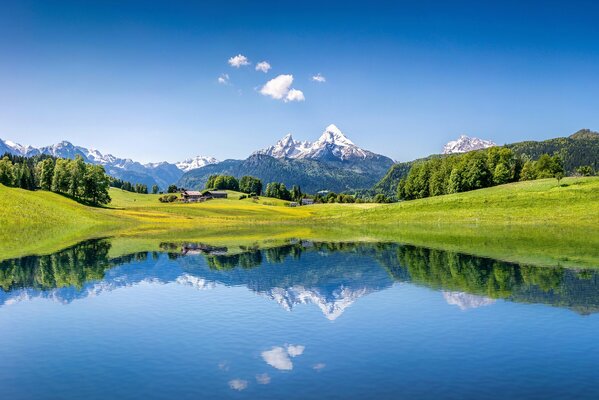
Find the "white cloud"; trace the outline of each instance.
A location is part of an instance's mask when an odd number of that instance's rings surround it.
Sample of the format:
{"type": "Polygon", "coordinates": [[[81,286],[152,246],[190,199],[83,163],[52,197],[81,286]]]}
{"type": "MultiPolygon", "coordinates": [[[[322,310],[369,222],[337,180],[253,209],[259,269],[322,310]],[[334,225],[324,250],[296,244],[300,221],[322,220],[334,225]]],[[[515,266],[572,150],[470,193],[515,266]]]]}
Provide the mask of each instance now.
{"type": "Polygon", "coordinates": [[[313,366],[313,368],[314,370],[319,371],[325,368],[326,366],[326,364],[322,363],[318,363],[313,366]]]}
{"type": "Polygon", "coordinates": [[[248,383],[246,380],[236,379],[230,381],[229,382],[229,387],[232,389],[239,391],[241,391],[247,388],[248,384],[248,383]]]}
{"type": "Polygon", "coordinates": [[[278,100],[282,99],[288,94],[290,87],[293,82],[293,75],[280,75],[270,80],[261,88],[260,93],[278,100]]]}
{"type": "Polygon", "coordinates": [[[266,363],[277,369],[282,370],[293,370],[293,365],[286,350],[282,347],[274,347],[270,350],[262,352],[262,357],[266,363]]]}
{"type": "Polygon", "coordinates": [[[286,102],[295,101],[305,101],[304,93],[300,90],[294,89],[290,89],[284,101],[286,102]]]}
{"type": "Polygon", "coordinates": [[[271,65],[266,61],[263,61],[256,64],[255,70],[258,71],[262,71],[262,72],[266,73],[271,69],[271,65]]]}
{"type": "Polygon", "coordinates": [[[262,357],[266,363],[277,369],[282,370],[293,370],[293,364],[290,357],[294,357],[302,355],[305,349],[305,346],[299,345],[289,345],[285,348],[280,346],[274,346],[271,350],[265,351],[261,353],[262,357]]]}
{"type": "Polygon", "coordinates": [[[228,74],[224,73],[220,75],[218,79],[218,83],[221,84],[228,85],[229,83],[229,79],[230,79],[228,74]]]}
{"type": "Polygon", "coordinates": [[[256,377],[256,381],[260,384],[269,384],[271,381],[271,377],[266,373],[262,373],[264,374],[257,374],[256,377]]]}
{"type": "Polygon", "coordinates": [[[302,355],[305,349],[305,346],[299,345],[289,345],[287,348],[287,350],[288,354],[292,357],[294,357],[302,355]]]}
{"type": "Polygon", "coordinates": [[[313,81],[317,82],[322,83],[326,82],[326,78],[319,73],[316,75],[312,76],[312,81],[313,81]]]}
{"type": "Polygon", "coordinates": [[[247,57],[241,54],[239,54],[231,58],[227,61],[232,67],[239,68],[243,66],[249,65],[250,63],[247,57]]]}
{"type": "Polygon", "coordinates": [[[293,101],[304,101],[305,97],[301,91],[290,87],[293,82],[293,75],[280,75],[270,80],[261,88],[260,93],[263,95],[272,97],[273,99],[282,100],[286,102],[293,101]]]}

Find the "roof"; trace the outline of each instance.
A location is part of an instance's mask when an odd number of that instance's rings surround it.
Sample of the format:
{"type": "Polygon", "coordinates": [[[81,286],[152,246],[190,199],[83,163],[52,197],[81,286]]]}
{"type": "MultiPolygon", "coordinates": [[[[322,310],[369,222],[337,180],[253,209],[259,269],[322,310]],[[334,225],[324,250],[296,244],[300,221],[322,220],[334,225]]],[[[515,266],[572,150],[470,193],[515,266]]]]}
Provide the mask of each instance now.
{"type": "Polygon", "coordinates": [[[203,194],[199,191],[183,191],[184,196],[185,195],[192,196],[200,196],[203,194]]]}

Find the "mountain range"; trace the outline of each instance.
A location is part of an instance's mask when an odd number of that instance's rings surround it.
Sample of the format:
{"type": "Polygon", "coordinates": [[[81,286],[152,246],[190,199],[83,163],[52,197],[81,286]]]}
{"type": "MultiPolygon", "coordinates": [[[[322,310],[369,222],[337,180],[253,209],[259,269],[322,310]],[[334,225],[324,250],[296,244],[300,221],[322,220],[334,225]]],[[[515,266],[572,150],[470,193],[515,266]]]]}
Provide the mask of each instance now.
{"type": "Polygon", "coordinates": [[[24,146],[9,140],[0,140],[0,155],[7,153],[20,156],[29,157],[45,154],[60,158],[74,159],[78,154],[88,163],[104,165],[107,173],[113,177],[134,183],[142,183],[150,187],[155,184],[164,190],[169,185],[175,183],[185,172],[195,168],[200,168],[208,164],[219,163],[214,157],[199,156],[174,164],[163,162],[142,164],[127,158],[119,158],[109,154],[104,154],[97,150],[74,145],[66,140],[54,145],[37,148],[30,146],[24,146]]]}
{"type": "MultiPolygon", "coordinates": [[[[67,141],[63,141],[54,145],[40,147],[24,146],[9,140],[0,140],[0,155],[6,153],[28,157],[45,154],[61,158],[74,158],[79,154],[87,163],[102,164],[110,176],[130,182],[145,184],[149,187],[157,184],[162,191],[172,184],[191,189],[201,189],[211,174],[224,174],[236,176],[251,175],[262,179],[265,184],[273,181],[282,182],[289,186],[298,184],[304,191],[312,193],[321,190],[331,190],[336,192],[370,188],[383,177],[394,163],[392,159],[361,148],[353,143],[337,126],[330,124],[316,141],[297,141],[289,133],[272,146],[256,151],[243,161],[230,159],[220,162],[213,157],[199,156],[175,163],[163,162],[142,164],[129,158],[121,158],[95,150],[75,145],[67,141]]],[[[452,141],[445,146],[444,152],[464,152],[494,145],[489,141],[462,136],[456,141],[452,141]]]]}
{"type": "Polygon", "coordinates": [[[266,183],[275,181],[284,183],[286,186],[299,185],[303,191],[311,193],[322,190],[329,190],[337,192],[363,188],[369,188],[382,178],[394,161],[389,158],[358,147],[334,125],[329,125],[315,142],[297,141],[289,134],[272,146],[255,152],[245,160],[228,160],[186,172],[178,182],[178,186],[193,189],[203,188],[210,175],[223,174],[237,176],[250,175],[259,178],[266,183]]]}

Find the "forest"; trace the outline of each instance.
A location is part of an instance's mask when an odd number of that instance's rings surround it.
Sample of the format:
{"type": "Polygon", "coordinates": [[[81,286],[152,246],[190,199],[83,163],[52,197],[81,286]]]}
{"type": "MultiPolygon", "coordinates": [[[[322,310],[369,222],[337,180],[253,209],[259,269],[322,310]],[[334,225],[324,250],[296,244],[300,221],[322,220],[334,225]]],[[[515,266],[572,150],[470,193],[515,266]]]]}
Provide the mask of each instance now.
{"type": "Polygon", "coordinates": [[[78,201],[95,205],[101,205],[110,203],[109,189],[111,178],[106,174],[103,166],[88,164],[79,156],[72,160],[52,157],[43,155],[30,158],[10,155],[5,155],[0,161],[0,184],[30,190],[40,189],[50,191],[68,196],[78,201]]]}
{"type": "Polygon", "coordinates": [[[512,182],[552,177],[561,180],[565,173],[562,158],[558,155],[550,156],[546,154],[541,155],[537,161],[528,160],[523,162],[522,158],[509,148],[503,147],[492,147],[487,149],[443,157],[433,158],[414,163],[406,177],[400,180],[397,189],[397,197],[402,200],[409,200],[462,192],[494,186],[512,182]]]}

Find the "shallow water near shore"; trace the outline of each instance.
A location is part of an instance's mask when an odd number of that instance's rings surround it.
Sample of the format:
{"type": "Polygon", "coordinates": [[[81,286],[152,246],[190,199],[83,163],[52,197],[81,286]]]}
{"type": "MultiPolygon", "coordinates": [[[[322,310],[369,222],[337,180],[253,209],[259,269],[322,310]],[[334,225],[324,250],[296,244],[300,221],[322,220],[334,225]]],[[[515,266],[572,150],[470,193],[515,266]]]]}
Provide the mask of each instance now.
{"type": "Polygon", "coordinates": [[[0,262],[0,385],[4,397],[15,399],[46,398],[76,399],[83,398],[415,398],[598,398],[599,388],[596,373],[599,362],[599,270],[537,267],[394,243],[329,243],[294,240],[280,247],[231,249],[195,243],[163,243],[158,251],[111,256],[111,240],[103,239],[86,242],[47,256],[32,256],[0,262]]]}

